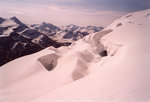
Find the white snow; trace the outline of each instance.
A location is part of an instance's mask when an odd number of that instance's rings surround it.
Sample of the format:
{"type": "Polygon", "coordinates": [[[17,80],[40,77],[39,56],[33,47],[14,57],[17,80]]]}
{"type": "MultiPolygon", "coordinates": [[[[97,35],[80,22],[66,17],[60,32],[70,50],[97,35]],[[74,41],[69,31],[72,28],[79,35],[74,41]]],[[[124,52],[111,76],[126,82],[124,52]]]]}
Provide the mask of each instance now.
{"type": "Polygon", "coordinates": [[[5,19],[5,21],[0,25],[3,27],[13,26],[17,26],[19,25],[12,20],[10,19],[5,19]]]}
{"type": "Polygon", "coordinates": [[[3,23],[1,25],[0,23],[0,27],[10,27],[6,30],[2,32],[4,33],[1,35],[0,36],[1,37],[5,37],[10,36],[10,35],[13,31],[13,29],[17,28],[19,25],[12,20],[10,19],[5,19],[3,23]]]}
{"type": "MultiPolygon", "coordinates": [[[[52,47],[43,50],[34,54],[23,57],[10,62],[6,64],[0,68],[0,101],[3,102],[150,102],[150,62],[150,48],[149,44],[150,32],[150,17],[148,14],[150,13],[150,9],[147,10],[141,11],[129,14],[122,17],[100,32],[95,34],[89,35],[67,47],[62,47],[57,49],[52,47]],[[41,58],[47,61],[52,59],[51,55],[57,55],[58,57],[53,59],[58,62],[55,64],[55,68],[49,71],[47,71],[43,64],[37,59],[41,58]],[[102,57],[101,58],[100,53],[106,49],[108,56],[102,57]]],[[[48,64],[46,61],[46,67],[48,64]]]]}
{"type": "Polygon", "coordinates": [[[0,37],[3,37],[10,36],[10,35],[13,31],[13,27],[9,28],[8,29],[4,31],[2,35],[0,35],[0,37]]]}

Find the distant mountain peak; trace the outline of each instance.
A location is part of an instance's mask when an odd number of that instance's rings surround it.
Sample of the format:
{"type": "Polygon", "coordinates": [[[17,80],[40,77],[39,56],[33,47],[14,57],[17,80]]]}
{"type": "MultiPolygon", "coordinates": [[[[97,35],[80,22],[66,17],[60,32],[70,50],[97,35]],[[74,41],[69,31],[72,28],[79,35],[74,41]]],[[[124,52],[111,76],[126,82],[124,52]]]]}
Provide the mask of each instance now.
{"type": "Polygon", "coordinates": [[[15,16],[11,17],[10,19],[14,20],[14,19],[18,20],[19,19],[15,16]]]}
{"type": "Polygon", "coordinates": [[[73,27],[77,28],[80,27],[74,24],[70,24],[66,26],[69,27],[73,27]]]}
{"type": "Polygon", "coordinates": [[[0,25],[5,19],[4,18],[0,17],[0,25]]]}
{"type": "Polygon", "coordinates": [[[42,22],[43,23],[39,26],[39,30],[47,30],[45,31],[49,30],[50,31],[55,30],[59,30],[59,27],[56,26],[50,23],[42,22]]]}
{"type": "Polygon", "coordinates": [[[10,18],[12,20],[16,23],[20,25],[26,25],[20,21],[16,16],[14,16],[10,18]]]}
{"type": "Polygon", "coordinates": [[[49,27],[53,26],[54,26],[54,25],[50,23],[42,22],[41,26],[42,25],[47,26],[51,26],[49,27]]]}
{"type": "Polygon", "coordinates": [[[15,16],[14,16],[10,18],[12,20],[16,22],[22,22],[15,16]]]}
{"type": "Polygon", "coordinates": [[[68,24],[70,25],[66,25],[69,26],[78,26],[74,24],[68,24]]]}
{"type": "Polygon", "coordinates": [[[41,24],[42,25],[49,24],[43,21],[41,24]]]}

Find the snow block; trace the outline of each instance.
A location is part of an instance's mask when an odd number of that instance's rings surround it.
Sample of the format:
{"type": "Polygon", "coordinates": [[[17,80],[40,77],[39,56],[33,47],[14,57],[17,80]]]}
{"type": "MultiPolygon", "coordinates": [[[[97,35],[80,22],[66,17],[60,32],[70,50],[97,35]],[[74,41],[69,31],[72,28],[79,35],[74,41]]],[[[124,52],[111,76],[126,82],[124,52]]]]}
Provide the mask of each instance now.
{"type": "Polygon", "coordinates": [[[54,54],[48,54],[50,55],[46,55],[39,58],[38,61],[49,71],[53,70],[56,66],[57,64],[58,55],[54,54]]]}

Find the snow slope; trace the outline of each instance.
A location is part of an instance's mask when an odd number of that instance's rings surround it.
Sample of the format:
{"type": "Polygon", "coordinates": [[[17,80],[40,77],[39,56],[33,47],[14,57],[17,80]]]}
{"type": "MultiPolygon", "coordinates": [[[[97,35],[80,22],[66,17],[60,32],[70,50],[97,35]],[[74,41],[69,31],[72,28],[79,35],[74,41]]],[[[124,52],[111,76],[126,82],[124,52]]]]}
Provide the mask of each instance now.
{"type": "Polygon", "coordinates": [[[150,32],[150,9],[146,10],[133,13],[126,15],[115,21],[109,26],[100,32],[95,34],[89,35],[67,47],[62,47],[57,49],[52,47],[47,48],[37,53],[17,59],[5,65],[0,68],[0,101],[5,102],[149,102],[150,100],[150,62],[149,64],[150,56],[150,48],[149,44],[150,32]]]}

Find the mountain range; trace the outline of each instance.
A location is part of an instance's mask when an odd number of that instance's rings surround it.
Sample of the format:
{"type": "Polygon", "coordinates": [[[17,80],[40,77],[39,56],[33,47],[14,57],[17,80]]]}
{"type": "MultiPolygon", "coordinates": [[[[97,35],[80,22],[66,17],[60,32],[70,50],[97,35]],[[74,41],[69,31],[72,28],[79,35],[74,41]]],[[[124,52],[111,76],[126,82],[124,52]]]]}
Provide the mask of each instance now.
{"type": "Polygon", "coordinates": [[[0,61],[0,66],[16,58],[26,55],[34,53],[43,49],[50,46],[57,47],[55,48],[62,46],[67,46],[71,44],[71,43],[80,39],[89,34],[92,34],[99,31],[103,29],[103,27],[97,27],[93,26],[81,27],[74,25],[70,25],[58,27],[52,24],[43,22],[42,24],[27,24],[23,23],[16,17],[12,17],[8,19],[0,17],[0,56],[1,54],[0,61]]]}

